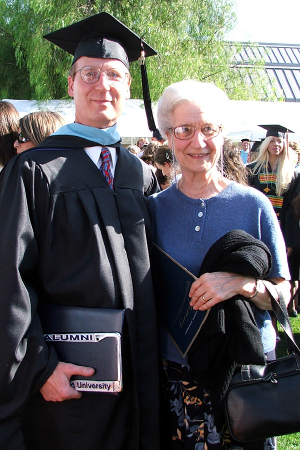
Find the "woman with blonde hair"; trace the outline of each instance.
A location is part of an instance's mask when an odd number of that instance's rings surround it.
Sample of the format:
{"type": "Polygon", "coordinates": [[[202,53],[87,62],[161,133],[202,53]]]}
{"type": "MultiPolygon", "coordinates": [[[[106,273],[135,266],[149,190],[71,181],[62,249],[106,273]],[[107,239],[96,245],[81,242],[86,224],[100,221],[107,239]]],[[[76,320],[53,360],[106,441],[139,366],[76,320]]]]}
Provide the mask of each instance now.
{"type": "Polygon", "coordinates": [[[65,120],[59,113],[51,111],[36,111],[38,112],[33,112],[21,118],[19,124],[19,134],[14,144],[14,146],[19,154],[20,153],[31,148],[39,145],[44,139],[58,130],[61,126],[65,125],[65,120]]]}
{"type": "MultiPolygon", "coordinates": [[[[265,139],[260,146],[257,159],[247,166],[249,173],[249,184],[263,193],[269,198],[274,209],[282,230],[285,242],[292,282],[297,281],[299,277],[299,264],[298,257],[295,265],[294,261],[297,253],[293,254],[293,249],[298,247],[299,228],[293,212],[292,202],[299,191],[300,187],[300,178],[289,155],[284,132],[288,130],[280,126],[265,126],[268,131],[265,139]]],[[[298,315],[292,304],[288,307],[290,315],[298,315]]],[[[273,316],[273,324],[277,331],[276,318],[273,316]]]]}
{"type": "Polygon", "coordinates": [[[292,245],[291,227],[292,229],[294,224],[289,222],[288,213],[291,208],[291,203],[298,190],[299,193],[299,175],[296,170],[288,155],[288,150],[286,146],[284,131],[288,131],[280,126],[264,126],[268,129],[266,138],[260,146],[257,159],[247,166],[249,173],[249,184],[263,193],[269,198],[274,209],[282,230],[286,244],[288,257],[291,254],[293,245],[292,245]]]}
{"type": "Polygon", "coordinates": [[[250,173],[250,185],[264,193],[270,200],[273,206],[279,221],[282,212],[283,200],[283,194],[289,190],[292,182],[297,176],[294,167],[289,158],[283,132],[281,131],[283,127],[275,127],[270,126],[265,139],[260,146],[257,159],[247,166],[250,173]]]}

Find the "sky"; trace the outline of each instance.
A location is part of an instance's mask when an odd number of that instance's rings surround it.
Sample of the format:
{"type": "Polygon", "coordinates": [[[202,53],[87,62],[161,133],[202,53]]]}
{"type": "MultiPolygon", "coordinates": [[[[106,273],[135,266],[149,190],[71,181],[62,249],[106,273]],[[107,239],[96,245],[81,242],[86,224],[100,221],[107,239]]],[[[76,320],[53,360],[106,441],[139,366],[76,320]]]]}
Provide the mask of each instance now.
{"type": "Polygon", "coordinates": [[[237,25],[227,36],[228,40],[245,42],[243,41],[293,44],[300,44],[300,0],[235,0],[236,5],[237,25]]]}

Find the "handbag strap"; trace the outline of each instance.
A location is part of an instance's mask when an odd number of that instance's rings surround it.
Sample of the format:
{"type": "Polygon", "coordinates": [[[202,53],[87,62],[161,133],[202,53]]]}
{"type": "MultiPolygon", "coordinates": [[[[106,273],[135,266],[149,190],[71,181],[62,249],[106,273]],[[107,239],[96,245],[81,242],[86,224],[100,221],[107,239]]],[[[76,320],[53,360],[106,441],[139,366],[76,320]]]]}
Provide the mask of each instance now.
{"type": "Polygon", "coordinates": [[[295,341],[289,319],[286,306],[283,295],[280,289],[276,289],[275,285],[274,285],[269,281],[265,280],[261,280],[268,292],[270,296],[272,308],[275,315],[278,321],[282,327],[285,333],[287,340],[288,353],[297,353],[300,357],[300,350],[298,346],[295,341]]]}

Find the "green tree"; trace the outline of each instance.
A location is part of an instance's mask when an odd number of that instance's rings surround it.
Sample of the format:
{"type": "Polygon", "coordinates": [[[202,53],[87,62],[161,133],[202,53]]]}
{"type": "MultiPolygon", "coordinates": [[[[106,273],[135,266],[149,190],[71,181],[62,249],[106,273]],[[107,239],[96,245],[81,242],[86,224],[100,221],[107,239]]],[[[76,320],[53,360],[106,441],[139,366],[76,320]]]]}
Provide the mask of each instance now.
{"type": "MultiPolygon", "coordinates": [[[[46,99],[67,97],[67,88],[66,77],[72,57],[42,38],[43,35],[100,11],[110,12],[138,34],[158,52],[158,56],[147,59],[147,67],[151,96],[153,101],[157,100],[166,86],[187,77],[205,81],[210,81],[227,91],[232,99],[261,99],[263,95],[263,83],[260,74],[257,82],[252,87],[237,71],[230,69],[230,63],[233,59],[234,49],[227,44],[224,37],[235,23],[232,0],[201,0],[197,3],[193,0],[144,0],[140,2],[129,0],[0,0],[0,37],[1,41],[0,56],[0,84],[2,97],[46,99]]],[[[137,62],[130,65],[133,78],[131,98],[141,98],[140,69],[137,62]]],[[[257,70],[255,66],[252,70],[255,77],[257,70]]]]}
{"type": "Polygon", "coordinates": [[[18,63],[16,58],[18,58],[15,46],[16,39],[15,32],[15,23],[16,17],[14,9],[14,2],[8,1],[1,1],[0,4],[0,90],[2,98],[31,98],[32,93],[29,83],[29,74],[24,60],[20,54],[19,61],[18,63]]]}

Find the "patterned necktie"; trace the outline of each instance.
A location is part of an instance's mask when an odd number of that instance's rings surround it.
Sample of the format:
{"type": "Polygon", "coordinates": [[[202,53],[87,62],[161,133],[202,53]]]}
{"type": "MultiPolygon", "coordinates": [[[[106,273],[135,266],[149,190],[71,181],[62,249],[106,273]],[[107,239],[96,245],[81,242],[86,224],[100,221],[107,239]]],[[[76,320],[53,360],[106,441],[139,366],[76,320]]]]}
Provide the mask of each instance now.
{"type": "Polygon", "coordinates": [[[102,161],[100,169],[104,176],[109,186],[113,189],[113,177],[111,172],[109,156],[110,156],[110,152],[108,148],[102,148],[101,155],[101,159],[102,161]]]}

